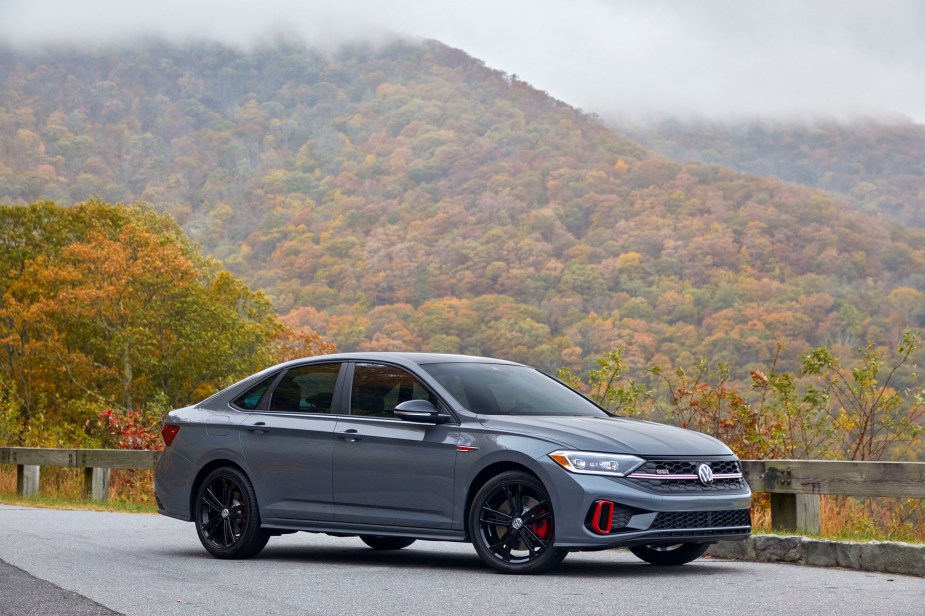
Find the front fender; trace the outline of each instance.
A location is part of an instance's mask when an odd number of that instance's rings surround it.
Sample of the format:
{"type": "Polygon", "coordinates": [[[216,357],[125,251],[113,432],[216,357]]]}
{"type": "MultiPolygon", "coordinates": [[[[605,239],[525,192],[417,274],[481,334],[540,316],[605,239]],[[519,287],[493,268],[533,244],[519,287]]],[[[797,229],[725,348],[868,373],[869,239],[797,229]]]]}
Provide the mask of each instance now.
{"type": "Polygon", "coordinates": [[[454,483],[455,489],[454,500],[457,504],[453,528],[462,530],[466,528],[467,505],[474,495],[474,491],[489,477],[494,475],[491,469],[496,467],[498,473],[512,467],[521,467],[537,476],[543,483],[554,502],[558,496],[548,470],[541,461],[548,454],[560,446],[535,437],[511,434],[474,434],[470,432],[461,434],[459,445],[464,448],[477,447],[474,451],[459,450],[457,454],[454,483]]]}

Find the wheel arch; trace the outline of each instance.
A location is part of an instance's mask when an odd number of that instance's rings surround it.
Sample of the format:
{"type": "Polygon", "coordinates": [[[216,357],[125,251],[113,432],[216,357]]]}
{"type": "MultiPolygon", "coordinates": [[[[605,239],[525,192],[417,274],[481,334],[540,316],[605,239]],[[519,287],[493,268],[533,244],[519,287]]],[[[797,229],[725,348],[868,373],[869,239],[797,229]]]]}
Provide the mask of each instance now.
{"type": "MultiPolygon", "coordinates": [[[[494,477],[502,473],[510,471],[520,471],[532,475],[546,487],[545,484],[537,473],[529,467],[516,461],[508,460],[491,463],[487,466],[477,473],[470,483],[467,490],[463,515],[463,520],[468,520],[469,512],[475,496],[482,487],[490,480],[494,477]]],[[[466,524],[466,539],[470,540],[469,533],[468,524],[466,524]]]]}
{"type": "Polygon", "coordinates": [[[192,483],[188,501],[189,515],[189,520],[195,520],[195,502],[196,496],[203,481],[210,473],[219,468],[226,467],[232,467],[244,474],[253,486],[253,482],[248,474],[242,466],[232,460],[223,458],[219,458],[211,461],[201,467],[194,479],[192,483]]]}

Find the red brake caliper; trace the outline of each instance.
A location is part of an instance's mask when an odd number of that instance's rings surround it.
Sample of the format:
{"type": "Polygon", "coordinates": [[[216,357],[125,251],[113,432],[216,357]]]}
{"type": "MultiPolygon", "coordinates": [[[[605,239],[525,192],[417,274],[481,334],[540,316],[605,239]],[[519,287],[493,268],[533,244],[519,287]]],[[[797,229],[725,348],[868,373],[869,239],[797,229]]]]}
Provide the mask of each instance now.
{"type": "Polygon", "coordinates": [[[541,539],[545,540],[548,536],[550,528],[549,524],[547,519],[543,519],[538,521],[531,524],[530,527],[534,534],[541,539]]]}

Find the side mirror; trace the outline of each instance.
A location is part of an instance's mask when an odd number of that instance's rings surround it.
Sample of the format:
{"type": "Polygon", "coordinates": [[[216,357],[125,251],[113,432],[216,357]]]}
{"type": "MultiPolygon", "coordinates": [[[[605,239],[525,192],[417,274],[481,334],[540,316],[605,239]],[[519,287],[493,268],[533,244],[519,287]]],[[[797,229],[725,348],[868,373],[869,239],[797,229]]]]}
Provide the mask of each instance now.
{"type": "Polygon", "coordinates": [[[440,423],[444,420],[445,416],[441,415],[434,405],[430,402],[426,400],[410,400],[401,403],[394,408],[394,415],[402,420],[427,423],[440,423]]]}

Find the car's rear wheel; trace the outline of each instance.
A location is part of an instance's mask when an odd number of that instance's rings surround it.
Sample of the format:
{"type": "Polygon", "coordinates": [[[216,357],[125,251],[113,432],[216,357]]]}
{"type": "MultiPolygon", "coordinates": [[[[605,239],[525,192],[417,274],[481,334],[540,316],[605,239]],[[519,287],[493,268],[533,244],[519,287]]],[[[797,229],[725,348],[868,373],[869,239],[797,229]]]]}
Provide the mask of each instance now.
{"type": "Polygon", "coordinates": [[[635,546],[628,548],[635,556],[648,563],[659,566],[679,566],[690,562],[700,557],[707,551],[709,544],[705,543],[684,543],[664,546],[656,545],[635,546]]]}
{"type": "Polygon", "coordinates": [[[468,519],[469,534],[477,553],[487,565],[504,573],[521,574],[537,573],[548,570],[561,562],[568,552],[554,547],[555,525],[554,514],[548,494],[541,482],[532,475],[517,471],[507,471],[489,480],[477,493],[470,508],[468,519]]]}
{"type": "Polygon", "coordinates": [[[395,550],[407,547],[414,543],[415,539],[409,538],[388,536],[372,535],[361,535],[360,538],[364,543],[375,550],[395,550]]]}
{"type": "Polygon", "coordinates": [[[195,500],[195,522],[198,536],[205,549],[215,557],[225,559],[242,559],[252,557],[261,551],[268,541],[270,534],[261,528],[255,492],[248,478],[238,469],[231,467],[222,467],[211,472],[201,483],[195,500]]]}

